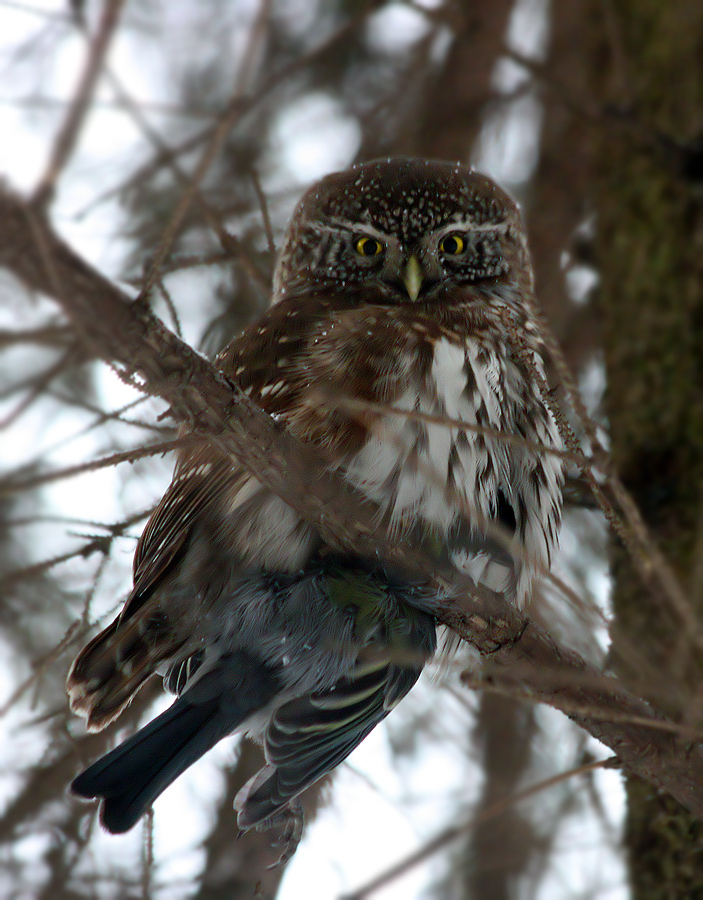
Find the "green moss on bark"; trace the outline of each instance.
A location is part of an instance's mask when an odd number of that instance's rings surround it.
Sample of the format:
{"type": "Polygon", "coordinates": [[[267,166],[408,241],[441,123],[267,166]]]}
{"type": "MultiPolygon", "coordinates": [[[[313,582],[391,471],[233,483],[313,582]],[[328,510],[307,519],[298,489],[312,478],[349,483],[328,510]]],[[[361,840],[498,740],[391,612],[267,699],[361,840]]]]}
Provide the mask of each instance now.
{"type": "MultiPolygon", "coordinates": [[[[703,127],[703,4],[698,0],[615,0],[611,5],[619,32],[618,51],[628,76],[615,78],[613,65],[593,69],[593,85],[601,105],[630,105],[638,127],[603,126],[594,143],[597,189],[600,295],[608,385],[607,402],[616,466],[684,588],[690,588],[703,498],[703,191],[681,176],[676,151],[656,137],[658,131],[682,142],[696,137],[703,127]]],[[[652,697],[671,714],[701,727],[701,715],[689,716],[698,707],[703,663],[692,650],[685,627],[663,598],[645,591],[622,547],[614,548],[616,644],[615,659],[626,675],[646,680],[652,697]],[[650,666],[632,664],[633,647],[650,666]]],[[[626,837],[635,900],[668,900],[703,897],[703,826],[683,809],[633,778],[628,785],[629,808],[626,837]]],[[[591,59],[612,60],[602,21],[597,13],[591,59]]],[[[699,620],[703,620],[700,594],[690,596],[699,620]]]]}

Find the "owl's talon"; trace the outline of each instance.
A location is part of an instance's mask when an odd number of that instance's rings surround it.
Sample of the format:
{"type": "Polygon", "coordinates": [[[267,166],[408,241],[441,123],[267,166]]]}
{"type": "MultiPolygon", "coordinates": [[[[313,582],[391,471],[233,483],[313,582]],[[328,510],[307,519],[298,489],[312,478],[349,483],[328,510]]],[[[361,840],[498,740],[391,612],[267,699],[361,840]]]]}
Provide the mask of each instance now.
{"type": "Polygon", "coordinates": [[[259,829],[280,829],[280,833],[276,837],[271,844],[272,849],[282,848],[279,858],[274,862],[267,866],[268,869],[273,869],[286,864],[295,853],[302,837],[305,820],[304,811],[301,804],[296,800],[292,800],[282,811],[260,824],[259,829]]]}

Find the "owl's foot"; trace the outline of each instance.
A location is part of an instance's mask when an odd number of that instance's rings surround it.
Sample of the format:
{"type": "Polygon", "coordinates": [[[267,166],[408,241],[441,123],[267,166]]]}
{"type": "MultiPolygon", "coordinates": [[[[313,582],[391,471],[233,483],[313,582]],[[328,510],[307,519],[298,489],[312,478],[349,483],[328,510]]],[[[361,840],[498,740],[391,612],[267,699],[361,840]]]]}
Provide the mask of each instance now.
{"type": "Polygon", "coordinates": [[[256,827],[260,830],[268,830],[276,832],[270,846],[275,849],[282,849],[279,858],[266,868],[272,869],[286,864],[295,853],[302,837],[305,820],[303,808],[299,801],[293,799],[286,807],[256,827]]]}

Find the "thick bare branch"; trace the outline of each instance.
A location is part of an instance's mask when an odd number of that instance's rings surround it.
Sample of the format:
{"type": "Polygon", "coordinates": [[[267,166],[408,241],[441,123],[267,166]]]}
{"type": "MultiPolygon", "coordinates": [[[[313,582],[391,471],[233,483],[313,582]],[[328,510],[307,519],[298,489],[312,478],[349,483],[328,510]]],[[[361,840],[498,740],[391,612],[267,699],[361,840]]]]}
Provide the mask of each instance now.
{"type": "Polygon", "coordinates": [[[427,579],[430,572],[446,598],[437,601],[437,617],[501,666],[501,677],[511,679],[530,695],[563,711],[617,754],[623,766],[670,794],[695,814],[703,817],[703,755],[700,744],[659,726],[662,720],[649,705],[626,691],[616,679],[603,675],[574,652],[558,645],[544,629],[488,593],[478,593],[473,583],[439,564],[412,538],[392,545],[379,521],[376,508],[326,467],[323,455],[311,459],[310,450],[274,422],[210,364],[165,328],[142,303],[134,303],[71,251],[32,208],[6,190],[0,192],[0,262],[29,287],[54,297],[73,321],[89,352],[117,366],[124,378],[137,381],[144,391],[168,401],[173,416],[228,453],[243,461],[254,474],[316,528],[330,545],[354,550],[427,579]]]}

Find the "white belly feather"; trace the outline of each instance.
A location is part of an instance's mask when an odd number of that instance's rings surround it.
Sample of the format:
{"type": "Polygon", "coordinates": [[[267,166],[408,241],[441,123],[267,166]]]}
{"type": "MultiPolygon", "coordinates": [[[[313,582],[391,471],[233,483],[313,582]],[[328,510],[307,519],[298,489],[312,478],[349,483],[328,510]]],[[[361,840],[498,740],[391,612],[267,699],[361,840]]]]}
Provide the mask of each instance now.
{"type": "MultiPolygon", "coordinates": [[[[398,413],[376,418],[369,438],[357,453],[340,468],[340,472],[390,514],[391,528],[398,534],[422,521],[441,539],[462,519],[471,523],[475,540],[453,552],[454,562],[477,582],[519,604],[525,603],[536,573],[547,570],[559,520],[561,465],[557,458],[461,427],[461,423],[511,435],[520,433],[515,420],[520,415],[520,428],[531,440],[559,448],[559,439],[555,424],[539,402],[533,417],[525,408],[525,397],[516,396],[506,375],[506,352],[490,351],[473,344],[462,346],[445,339],[435,342],[433,363],[424,379],[408,377],[406,391],[391,404],[398,413]],[[514,512],[517,528],[512,536],[495,524],[498,489],[514,512]],[[544,474],[541,481],[533,476],[538,466],[544,474]]],[[[231,494],[228,509],[232,547],[240,550],[249,563],[292,571],[302,566],[315,543],[315,535],[281,499],[269,493],[251,476],[231,494]]],[[[414,372],[417,368],[401,358],[397,362],[400,371],[414,372]]]]}
{"type": "MultiPolygon", "coordinates": [[[[353,483],[384,507],[393,504],[393,518],[400,528],[402,518],[419,516],[440,531],[447,530],[458,516],[457,497],[453,495],[449,471],[451,458],[460,503],[467,503],[479,513],[488,514],[491,501],[484,477],[488,458],[483,441],[470,431],[466,440],[457,441],[464,429],[449,420],[465,422],[471,426],[478,426],[477,407],[482,403],[490,420],[481,424],[497,429],[501,428],[501,376],[477,371],[472,364],[471,353],[456,344],[444,340],[437,343],[427,384],[409,384],[404,394],[392,404],[394,410],[407,410],[410,415],[390,415],[375,424],[373,435],[344,470],[353,483]],[[467,365],[472,368],[479,397],[467,391],[467,365]]],[[[496,358],[494,367],[499,370],[500,364],[496,358]]]]}
{"type": "MultiPolygon", "coordinates": [[[[433,362],[426,383],[409,384],[403,395],[393,403],[394,410],[406,410],[419,416],[390,415],[376,424],[373,435],[344,470],[353,483],[391,513],[391,524],[399,532],[421,519],[439,535],[446,534],[463,517],[474,525],[479,544],[453,554],[456,564],[478,582],[520,604],[524,602],[537,572],[547,570],[556,530],[561,465],[557,457],[536,456],[535,451],[460,427],[459,422],[514,436],[514,418],[518,407],[506,381],[505,355],[484,350],[471,343],[464,347],[443,339],[436,343],[433,362]],[[495,523],[498,489],[513,509],[518,528],[512,538],[495,523]],[[544,469],[547,485],[541,485],[530,475],[538,464],[544,469]],[[480,547],[480,535],[487,536],[485,547],[480,547]],[[489,550],[497,544],[500,548],[497,554],[489,550]]],[[[532,440],[554,447],[561,446],[553,420],[529,422],[532,440]]]]}

